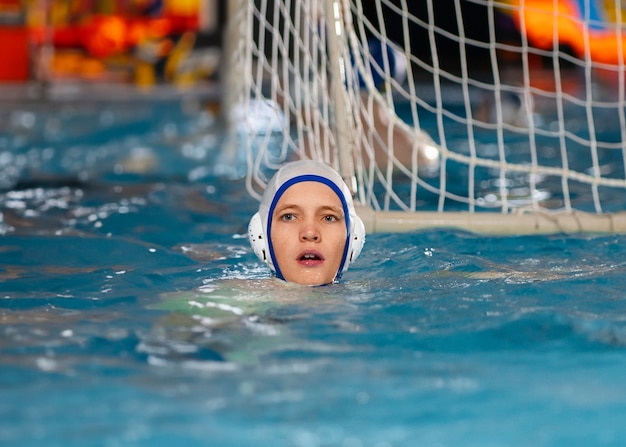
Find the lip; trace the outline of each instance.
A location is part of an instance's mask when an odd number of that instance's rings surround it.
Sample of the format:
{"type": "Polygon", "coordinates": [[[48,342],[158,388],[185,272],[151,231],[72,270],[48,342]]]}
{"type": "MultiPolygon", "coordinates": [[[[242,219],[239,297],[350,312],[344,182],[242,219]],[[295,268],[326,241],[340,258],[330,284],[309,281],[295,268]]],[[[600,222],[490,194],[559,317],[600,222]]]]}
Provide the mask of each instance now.
{"type": "Polygon", "coordinates": [[[322,264],[326,260],[320,251],[314,250],[304,250],[296,257],[296,261],[301,265],[309,267],[317,266],[322,264]]]}

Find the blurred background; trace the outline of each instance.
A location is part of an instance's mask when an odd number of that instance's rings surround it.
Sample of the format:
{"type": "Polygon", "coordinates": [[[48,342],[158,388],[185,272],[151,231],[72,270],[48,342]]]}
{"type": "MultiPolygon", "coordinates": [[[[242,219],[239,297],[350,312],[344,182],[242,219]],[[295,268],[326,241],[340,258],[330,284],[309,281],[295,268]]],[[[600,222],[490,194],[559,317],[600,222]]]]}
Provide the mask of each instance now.
{"type": "MultiPolygon", "coordinates": [[[[219,70],[224,31],[227,20],[228,0],[0,0],[0,84],[30,82],[98,82],[135,84],[144,88],[165,83],[183,86],[213,83],[219,79],[219,70]]],[[[457,35],[459,22],[453,0],[441,0],[433,4],[432,18],[428,18],[427,2],[411,2],[409,8],[411,13],[427,22],[433,23],[440,29],[457,35]]],[[[483,42],[488,41],[488,14],[486,6],[464,1],[461,9],[465,36],[483,42]]],[[[498,42],[520,41],[513,19],[503,12],[496,17],[498,42]]],[[[440,61],[444,65],[458,63],[458,44],[439,33],[437,45],[439,57],[449,55],[440,61]]],[[[427,31],[423,29],[412,33],[412,50],[421,60],[430,56],[427,31]]],[[[479,68],[488,61],[488,50],[470,46],[469,62],[479,68]]],[[[387,23],[391,37],[401,40],[403,35],[393,36],[394,29],[401,33],[402,27],[387,23]]],[[[375,18],[375,8],[368,12],[368,2],[364,2],[365,13],[375,18]]]]}
{"type": "Polygon", "coordinates": [[[149,86],[161,83],[173,83],[181,86],[214,80],[219,62],[223,26],[225,22],[225,0],[0,0],[0,83],[16,83],[32,81],[47,82],[79,81],[84,82],[133,83],[140,86],[149,86]]]}

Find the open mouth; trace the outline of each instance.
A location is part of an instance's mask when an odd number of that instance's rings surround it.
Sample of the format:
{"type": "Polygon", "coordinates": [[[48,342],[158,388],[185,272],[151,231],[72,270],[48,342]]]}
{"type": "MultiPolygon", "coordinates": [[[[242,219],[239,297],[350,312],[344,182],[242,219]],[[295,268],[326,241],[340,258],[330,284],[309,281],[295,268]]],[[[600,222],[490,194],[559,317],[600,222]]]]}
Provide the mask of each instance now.
{"type": "Polygon", "coordinates": [[[313,251],[307,251],[303,253],[297,258],[300,263],[309,264],[314,264],[321,263],[324,259],[321,253],[313,251]]]}

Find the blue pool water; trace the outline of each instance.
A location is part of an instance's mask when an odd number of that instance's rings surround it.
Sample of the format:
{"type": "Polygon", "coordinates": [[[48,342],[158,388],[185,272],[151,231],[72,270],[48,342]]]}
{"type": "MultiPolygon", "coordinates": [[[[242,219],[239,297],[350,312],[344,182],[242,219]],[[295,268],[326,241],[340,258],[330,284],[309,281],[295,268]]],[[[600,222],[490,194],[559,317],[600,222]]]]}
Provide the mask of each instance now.
{"type": "Polygon", "coordinates": [[[219,125],[199,101],[175,98],[8,104],[0,110],[0,280],[0,444],[8,446],[292,446],[296,447],[501,446],[622,446],[626,441],[626,305],[626,257],[624,236],[484,237],[453,230],[369,235],[363,254],[337,286],[293,290],[267,281],[268,272],[255,258],[244,237],[247,223],[257,204],[246,194],[244,183],[218,155],[223,140],[219,125]],[[233,289],[236,296],[248,296],[252,311],[208,323],[184,305],[219,284],[233,289]],[[254,295],[263,296],[263,306],[255,304],[254,295]]]}

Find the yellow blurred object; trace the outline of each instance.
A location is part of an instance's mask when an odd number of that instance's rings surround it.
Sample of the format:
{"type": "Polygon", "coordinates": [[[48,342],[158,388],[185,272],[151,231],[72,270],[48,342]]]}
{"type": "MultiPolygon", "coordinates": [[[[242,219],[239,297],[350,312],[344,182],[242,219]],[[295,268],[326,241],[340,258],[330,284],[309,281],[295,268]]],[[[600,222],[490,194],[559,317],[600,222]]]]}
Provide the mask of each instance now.
{"type": "Polygon", "coordinates": [[[149,87],[156,84],[157,80],[155,65],[159,60],[167,56],[173,48],[173,42],[168,38],[162,39],[146,39],[137,45],[135,52],[134,63],[134,80],[135,84],[141,87],[149,87]]]}
{"type": "Polygon", "coordinates": [[[69,6],[67,1],[63,0],[55,0],[50,3],[48,16],[49,18],[49,24],[53,26],[64,25],[69,23],[69,6]]]}
{"type": "Polygon", "coordinates": [[[176,82],[179,80],[178,71],[180,64],[190,55],[195,43],[195,35],[190,32],[183,34],[178,42],[171,51],[166,63],[164,70],[164,76],[167,81],[176,82]]]}
{"type": "Polygon", "coordinates": [[[171,15],[180,16],[192,16],[197,15],[200,9],[200,0],[166,0],[164,3],[166,13],[171,15]]]}
{"type": "Polygon", "coordinates": [[[153,87],[156,83],[156,77],[154,65],[152,63],[140,60],[136,62],[134,68],[135,84],[140,87],[145,88],[153,87]]]}

